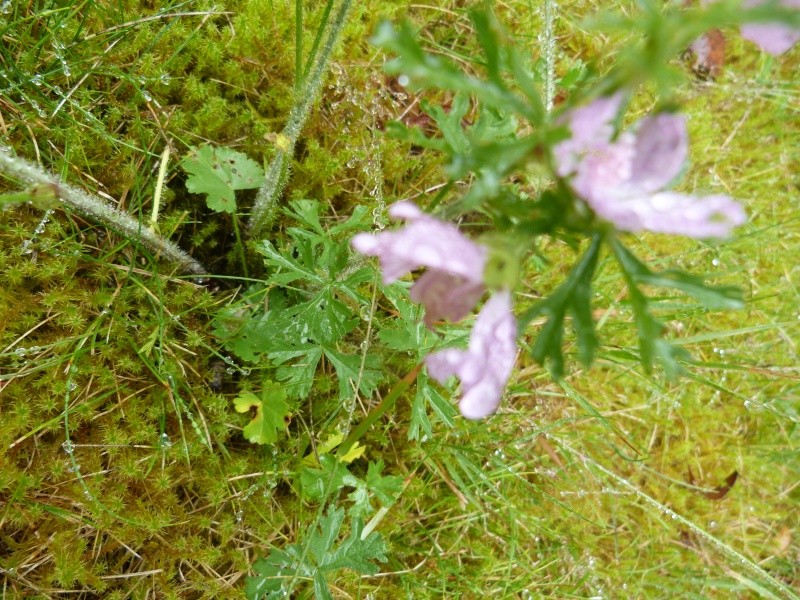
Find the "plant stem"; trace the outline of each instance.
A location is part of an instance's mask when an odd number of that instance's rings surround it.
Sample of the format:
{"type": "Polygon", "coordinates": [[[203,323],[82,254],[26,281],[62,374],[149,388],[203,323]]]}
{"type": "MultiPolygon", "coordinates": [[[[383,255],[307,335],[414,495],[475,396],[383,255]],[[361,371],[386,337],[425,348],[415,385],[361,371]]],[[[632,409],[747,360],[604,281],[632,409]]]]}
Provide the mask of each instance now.
{"type": "Polygon", "coordinates": [[[168,240],[152,231],[128,214],[110,205],[101,199],[83,190],[61,181],[38,166],[24,159],[14,156],[9,152],[0,150],[0,171],[12,177],[37,186],[50,186],[55,190],[60,204],[97,221],[115,230],[129,240],[142,243],[148,250],[174,264],[182,271],[201,276],[206,273],[201,264],[168,240]]]}
{"type": "Polygon", "coordinates": [[[379,418],[395,405],[397,400],[415,381],[423,365],[421,363],[417,365],[396,384],[389,394],[384,398],[382,402],[369,413],[340,445],[336,456],[340,458],[346,455],[353,446],[379,418]]]}
{"type": "Polygon", "coordinates": [[[328,63],[343,28],[353,0],[342,0],[342,1],[330,27],[329,35],[319,53],[290,112],[287,123],[281,135],[282,142],[266,173],[265,180],[257,194],[249,223],[249,232],[252,237],[257,237],[272,220],[274,216],[277,199],[282,192],[288,178],[289,160],[292,156],[299,135],[319,92],[328,63]]]}

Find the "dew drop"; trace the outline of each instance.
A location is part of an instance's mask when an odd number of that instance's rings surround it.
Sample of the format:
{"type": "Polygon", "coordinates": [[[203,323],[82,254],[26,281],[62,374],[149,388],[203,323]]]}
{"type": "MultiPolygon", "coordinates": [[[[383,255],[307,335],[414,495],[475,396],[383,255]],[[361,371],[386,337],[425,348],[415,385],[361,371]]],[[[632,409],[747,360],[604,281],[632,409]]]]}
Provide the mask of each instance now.
{"type": "Polygon", "coordinates": [[[410,81],[409,77],[406,75],[400,75],[398,78],[398,82],[400,86],[405,87],[409,85],[410,81]]]}

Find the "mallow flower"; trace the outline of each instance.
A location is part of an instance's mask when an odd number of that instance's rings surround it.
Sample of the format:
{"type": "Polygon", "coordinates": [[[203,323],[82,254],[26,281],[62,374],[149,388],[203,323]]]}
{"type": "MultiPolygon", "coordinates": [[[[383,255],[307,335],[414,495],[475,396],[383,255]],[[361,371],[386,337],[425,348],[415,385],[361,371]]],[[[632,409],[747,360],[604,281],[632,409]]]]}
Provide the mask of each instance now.
{"type": "Polygon", "coordinates": [[[511,309],[511,293],[507,290],[501,290],[493,295],[485,304],[476,319],[467,350],[447,349],[432,353],[425,359],[429,375],[442,384],[454,374],[460,378],[462,397],[458,405],[462,414],[469,419],[479,419],[489,416],[496,411],[515,362],[517,325],[511,309]]]}
{"type": "MultiPolygon", "coordinates": [[[[412,203],[401,200],[389,208],[391,218],[406,220],[406,226],[398,231],[355,235],[352,241],[353,247],[362,254],[379,258],[385,283],[390,283],[410,272],[423,267],[428,269],[411,287],[410,296],[426,308],[425,323],[430,328],[442,317],[455,322],[469,314],[486,290],[483,278],[488,253],[486,248],[466,238],[455,226],[427,215],[412,203]]],[[[490,415],[496,410],[515,361],[517,328],[511,305],[511,292],[503,289],[488,300],[476,319],[467,350],[447,349],[433,353],[426,358],[429,374],[443,384],[452,374],[461,378],[462,398],[459,404],[462,414],[468,418],[477,419],[490,415]]]]}
{"type": "Polygon", "coordinates": [[[598,217],[611,223],[619,230],[635,232],[644,230],[689,236],[700,239],[725,237],[733,227],[745,222],[745,215],[741,206],[726,195],[697,196],[679,193],[665,189],[682,171],[688,155],[688,138],[685,119],[682,115],[663,113],[641,119],[631,130],[625,131],[613,141],[610,126],[621,103],[621,95],[601,98],[569,114],[567,118],[572,138],[557,144],[553,151],[557,173],[563,177],[571,177],[572,188],[592,209],[598,217]],[[582,129],[593,114],[596,120],[591,126],[591,130],[605,134],[601,140],[599,133],[588,136],[582,129]],[[575,139],[588,141],[576,145],[575,139]]]}
{"type": "Polygon", "coordinates": [[[426,307],[425,322],[429,327],[442,318],[455,322],[469,314],[485,291],[483,275],[487,257],[486,249],[467,238],[452,224],[441,221],[424,213],[412,202],[402,201],[390,206],[389,213],[392,218],[405,220],[408,224],[401,230],[376,234],[357,234],[352,241],[353,247],[361,254],[378,257],[383,271],[383,280],[387,285],[408,273],[422,267],[427,267],[427,271],[413,284],[410,293],[412,299],[426,307]]]}
{"type": "MultiPolygon", "coordinates": [[[[765,22],[761,23],[742,24],[741,29],[741,35],[756,44],[767,53],[777,56],[787,51],[800,40],[800,28],[782,24],[778,22],[774,23],[765,22]]],[[[800,0],[781,0],[778,4],[786,8],[795,8],[800,9],[800,0]]],[[[766,0],[745,0],[742,6],[750,8],[764,4],[766,0]]]]}

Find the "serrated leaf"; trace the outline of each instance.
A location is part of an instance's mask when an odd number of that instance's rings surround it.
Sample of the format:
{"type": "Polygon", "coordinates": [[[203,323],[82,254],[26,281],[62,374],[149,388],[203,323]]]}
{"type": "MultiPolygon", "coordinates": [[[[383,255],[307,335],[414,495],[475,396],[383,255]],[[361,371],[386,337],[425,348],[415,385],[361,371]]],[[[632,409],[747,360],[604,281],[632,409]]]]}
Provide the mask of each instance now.
{"type": "Polygon", "coordinates": [[[349,464],[365,455],[366,447],[357,442],[343,455],[337,458],[343,462],[349,464]]]}
{"type": "Polygon", "coordinates": [[[403,481],[401,477],[390,475],[381,475],[385,466],[384,461],[380,460],[376,463],[370,462],[368,468],[366,479],[366,483],[368,488],[383,505],[387,506],[394,502],[397,495],[401,492],[403,481]]]}
{"type": "MultiPolygon", "coordinates": [[[[344,441],[345,437],[342,433],[338,433],[329,436],[328,438],[317,445],[316,452],[308,455],[303,458],[302,463],[311,466],[320,464],[317,456],[321,457],[331,454],[344,441]]],[[[344,456],[337,457],[339,461],[348,464],[361,457],[365,454],[367,448],[359,443],[355,443],[344,456]]]]}
{"type": "Polygon", "coordinates": [[[349,474],[346,465],[330,454],[319,455],[319,467],[303,467],[300,474],[300,482],[303,495],[307,499],[315,501],[323,500],[329,493],[342,487],[344,478],[349,474]]]}
{"type": "Polygon", "coordinates": [[[365,396],[370,397],[383,378],[383,373],[379,370],[380,360],[376,355],[367,355],[362,371],[362,356],[345,354],[331,348],[325,347],[324,352],[336,371],[339,382],[339,395],[342,400],[352,397],[354,392],[353,385],[359,381],[359,391],[365,396]]]}
{"type": "Polygon", "coordinates": [[[284,384],[287,394],[293,397],[302,398],[307,398],[310,392],[318,365],[322,355],[322,350],[318,347],[310,346],[301,350],[296,350],[288,352],[275,352],[268,355],[273,362],[280,365],[276,370],[276,378],[284,384]],[[297,357],[298,360],[287,364],[280,364],[297,357]]]}
{"type": "Polygon", "coordinates": [[[414,440],[430,440],[433,435],[433,426],[427,410],[430,407],[442,422],[448,427],[452,428],[455,424],[454,417],[458,413],[453,404],[448,401],[432,386],[426,373],[422,372],[418,376],[415,396],[412,402],[408,438],[414,440]]]}
{"type": "Polygon", "coordinates": [[[375,574],[378,570],[375,560],[382,562],[387,560],[385,546],[379,533],[373,532],[362,539],[364,524],[358,517],[352,521],[349,536],[336,546],[345,517],[344,508],[330,508],[310,533],[305,542],[308,552],[301,543],[292,544],[284,550],[274,549],[266,559],[261,559],[254,564],[255,576],[247,578],[246,590],[248,599],[255,600],[277,598],[283,576],[296,577],[313,581],[314,596],[319,599],[332,598],[326,577],[343,568],[348,568],[367,575],[375,574]]]}
{"type": "Polygon", "coordinates": [[[182,161],[182,166],[188,175],[186,186],[191,193],[205,194],[207,206],[217,212],[235,213],[236,209],[235,190],[252,189],[260,186],[264,178],[264,172],[260,165],[242,153],[226,148],[215,148],[211,146],[203,146],[195,149],[182,161]]]}
{"type": "Polygon", "coordinates": [[[261,398],[250,392],[243,392],[233,400],[236,412],[244,413],[256,408],[256,416],[243,428],[243,436],[252,443],[263,444],[271,444],[277,441],[277,431],[284,429],[284,420],[289,414],[289,406],[285,401],[286,393],[280,386],[270,381],[265,381],[261,398]]]}

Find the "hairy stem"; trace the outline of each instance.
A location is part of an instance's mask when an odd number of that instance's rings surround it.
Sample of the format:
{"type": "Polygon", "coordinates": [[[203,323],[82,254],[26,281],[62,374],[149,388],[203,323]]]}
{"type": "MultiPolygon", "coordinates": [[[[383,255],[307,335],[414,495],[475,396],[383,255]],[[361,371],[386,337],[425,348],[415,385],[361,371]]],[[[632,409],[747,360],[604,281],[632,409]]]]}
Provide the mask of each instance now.
{"type": "Polygon", "coordinates": [[[343,29],[352,0],[343,0],[332,22],[328,36],[315,61],[290,112],[287,123],[280,137],[280,146],[267,171],[264,182],[258,192],[249,223],[249,232],[252,237],[258,236],[274,217],[277,200],[283,190],[288,178],[289,161],[292,156],[299,135],[320,90],[329,60],[343,29]]]}
{"type": "Polygon", "coordinates": [[[61,181],[38,166],[24,159],[12,155],[7,151],[0,151],[0,172],[14,178],[36,186],[48,186],[53,189],[61,205],[93,219],[115,230],[128,239],[139,242],[156,255],[176,265],[184,272],[199,275],[206,274],[205,269],[194,259],[171,242],[144,226],[130,215],[117,209],[101,199],[83,190],[61,181]]]}

